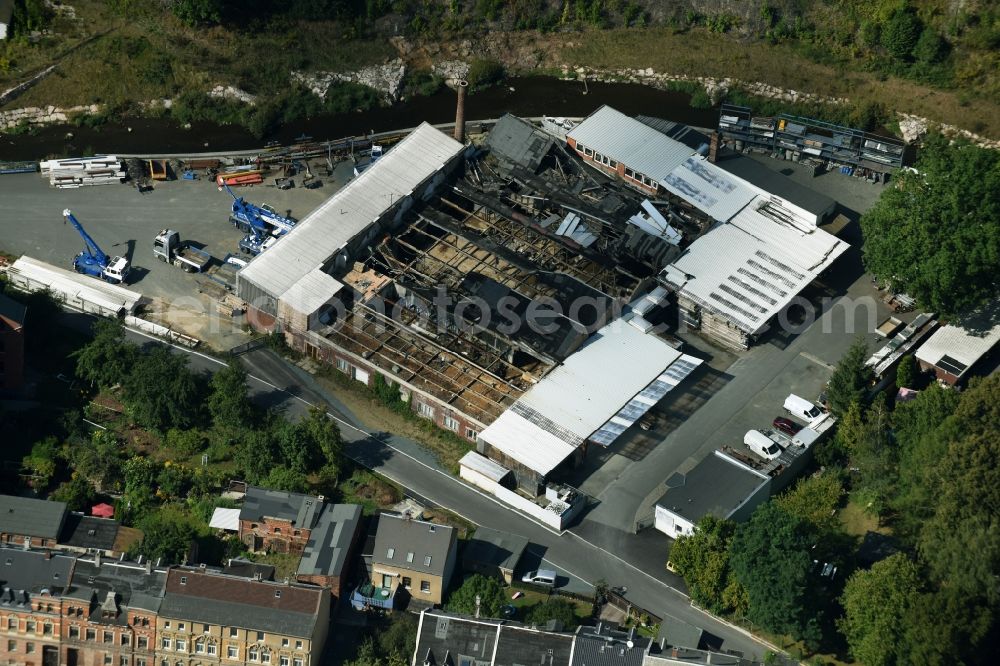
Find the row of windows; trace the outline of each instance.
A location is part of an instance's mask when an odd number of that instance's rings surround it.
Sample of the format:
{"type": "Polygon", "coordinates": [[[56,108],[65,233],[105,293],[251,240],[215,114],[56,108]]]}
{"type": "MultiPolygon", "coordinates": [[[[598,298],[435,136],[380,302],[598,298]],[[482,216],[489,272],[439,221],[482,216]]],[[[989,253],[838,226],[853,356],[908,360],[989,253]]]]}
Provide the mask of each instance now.
{"type": "MultiPolygon", "coordinates": [[[[180,652],[186,652],[188,648],[188,641],[184,638],[179,638],[161,637],[161,649],[168,650],[173,649],[180,652]]],[[[217,645],[212,641],[206,641],[203,637],[194,641],[194,653],[199,654],[217,655],[217,645]]],[[[238,648],[231,645],[227,647],[227,653],[231,657],[238,652],[238,648]]],[[[290,641],[286,638],[282,638],[281,645],[284,649],[290,647],[290,641]]],[[[295,642],[295,650],[303,650],[303,642],[299,640],[295,642]]],[[[257,632],[257,640],[264,641],[264,636],[263,632],[257,632]]],[[[258,648],[252,645],[249,649],[251,653],[256,652],[258,648]]],[[[231,628],[231,632],[236,631],[231,628]]]]}
{"type": "MultiPolygon", "coordinates": [[[[115,632],[106,630],[102,632],[102,642],[108,644],[114,643],[115,639],[115,632]]],[[[72,639],[80,639],[81,633],[81,627],[72,624],[69,628],[69,637],[72,639]]],[[[96,641],[96,629],[92,628],[86,628],[85,633],[85,640],[90,641],[96,641]]],[[[144,636],[137,637],[138,648],[145,649],[148,647],[148,638],[144,636]]],[[[124,632],[120,634],[120,644],[124,646],[130,645],[130,635],[124,632]]]]}
{"type": "MultiPolygon", "coordinates": [[[[423,417],[434,420],[436,411],[433,406],[419,401],[417,405],[418,414],[423,417]]],[[[461,422],[449,415],[443,417],[443,427],[455,432],[461,432],[461,422]]],[[[478,437],[479,432],[471,428],[466,428],[465,433],[466,438],[471,439],[478,437]]]]}
{"type": "MultiPolygon", "coordinates": [[[[250,650],[248,652],[248,662],[267,664],[271,663],[271,656],[269,652],[250,650]]],[[[304,666],[304,660],[300,658],[291,659],[286,656],[281,656],[279,660],[279,666],[304,666]]],[[[234,651],[236,648],[230,648],[229,659],[238,659],[238,651],[234,651]]],[[[169,659],[162,659],[159,666],[173,666],[169,659]]],[[[136,660],[136,666],[145,666],[145,660],[136,660]]],[[[175,666],[184,666],[183,661],[177,661],[175,666]]],[[[126,661],[122,666],[128,666],[126,661]]]]}
{"type": "MultiPolygon", "coordinates": [[[[8,631],[17,631],[21,625],[17,616],[9,616],[7,620],[7,625],[6,627],[8,631]]],[[[24,621],[23,630],[27,633],[37,633],[38,626],[35,620],[28,619],[24,621]]],[[[48,622],[42,623],[42,631],[43,635],[53,635],[53,624],[48,622]]]]}
{"type": "MultiPolygon", "coordinates": [[[[420,580],[420,591],[423,593],[430,593],[430,582],[426,580],[420,580]]],[[[412,578],[404,576],[401,579],[401,584],[405,589],[410,590],[412,585],[412,578]]]]}
{"type": "MultiPolygon", "coordinates": [[[[414,560],[414,552],[408,551],[405,558],[407,563],[412,563],[414,560]]],[[[387,559],[393,559],[395,554],[395,550],[392,546],[387,549],[387,559]]],[[[432,556],[427,555],[423,557],[424,566],[430,566],[432,561],[432,556]]]]}
{"type": "Polygon", "coordinates": [[[586,156],[591,158],[596,162],[600,163],[613,169],[617,169],[619,163],[607,156],[597,152],[590,148],[583,145],[584,144],[576,143],[576,150],[586,156]]]}
{"type": "Polygon", "coordinates": [[[625,166],[624,172],[625,176],[650,188],[657,188],[658,186],[656,182],[651,178],[633,170],[625,166]]]}

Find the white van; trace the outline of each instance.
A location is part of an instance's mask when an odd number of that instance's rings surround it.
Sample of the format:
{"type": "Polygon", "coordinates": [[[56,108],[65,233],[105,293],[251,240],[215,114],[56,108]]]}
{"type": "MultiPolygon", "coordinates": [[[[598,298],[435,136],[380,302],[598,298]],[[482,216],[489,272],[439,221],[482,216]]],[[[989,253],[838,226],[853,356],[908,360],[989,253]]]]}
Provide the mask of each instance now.
{"type": "Polygon", "coordinates": [[[780,446],[763,432],[756,430],[749,430],[744,437],[744,443],[753,453],[766,460],[772,460],[780,456],[782,450],[780,446]]]}
{"type": "Polygon", "coordinates": [[[522,582],[554,587],[556,583],[556,572],[549,570],[539,570],[535,571],[531,571],[522,576],[522,582]]]}
{"type": "Polygon", "coordinates": [[[784,405],[784,409],[790,414],[808,422],[822,414],[822,410],[810,401],[800,397],[794,394],[790,394],[785,400],[784,405]]]}

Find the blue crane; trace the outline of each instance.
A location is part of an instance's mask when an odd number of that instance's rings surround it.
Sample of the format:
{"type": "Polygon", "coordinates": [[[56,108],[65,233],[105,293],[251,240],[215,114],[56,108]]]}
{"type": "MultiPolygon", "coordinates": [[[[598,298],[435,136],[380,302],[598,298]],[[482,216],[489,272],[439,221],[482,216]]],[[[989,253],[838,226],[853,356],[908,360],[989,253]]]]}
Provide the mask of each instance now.
{"type": "Polygon", "coordinates": [[[64,221],[69,221],[80,235],[85,244],[85,250],[74,256],[73,267],[76,272],[88,275],[114,283],[124,284],[131,266],[128,258],[120,257],[109,258],[85,230],[69,209],[65,209],[63,213],[64,221]]]}
{"type": "Polygon", "coordinates": [[[232,212],[229,220],[238,228],[245,232],[254,233],[259,236],[282,235],[290,231],[295,226],[296,220],[278,214],[275,210],[267,206],[257,206],[245,201],[242,197],[238,197],[227,184],[223,183],[220,189],[224,188],[233,197],[232,212]]]}

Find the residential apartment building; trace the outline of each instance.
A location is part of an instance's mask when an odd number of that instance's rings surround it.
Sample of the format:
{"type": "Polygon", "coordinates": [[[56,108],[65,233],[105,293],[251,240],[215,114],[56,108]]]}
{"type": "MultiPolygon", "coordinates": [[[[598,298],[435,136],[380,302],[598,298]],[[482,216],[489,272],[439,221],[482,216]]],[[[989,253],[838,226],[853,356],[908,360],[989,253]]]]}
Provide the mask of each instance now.
{"type": "Polygon", "coordinates": [[[320,664],[328,630],[331,596],[326,589],[314,586],[254,580],[230,576],[201,568],[182,567],[171,569],[167,577],[165,593],[156,622],[156,666],[188,666],[218,664],[259,664],[275,666],[311,666],[320,664]]]}
{"type": "Polygon", "coordinates": [[[65,503],[7,495],[0,495],[0,545],[7,545],[13,547],[25,547],[52,548],[56,547],[64,524],[67,508],[65,503]]]}
{"type": "Polygon", "coordinates": [[[0,651],[0,664],[16,664],[20,666],[56,666],[60,664],[59,650],[62,621],[60,597],[70,579],[75,562],[74,558],[49,552],[7,548],[0,548],[0,651]]]}
{"type": "Polygon", "coordinates": [[[383,513],[380,517],[372,559],[372,582],[374,586],[391,590],[394,596],[402,588],[408,592],[415,601],[431,604],[441,604],[456,564],[457,536],[454,528],[387,513],[383,513]]]}
{"type": "Polygon", "coordinates": [[[148,562],[144,564],[104,559],[96,553],[91,559],[77,559],[71,581],[62,598],[61,663],[67,666],[155,666],[154,656],[156,619],[165,588],[167,569],[154,567],[148,562]]]}

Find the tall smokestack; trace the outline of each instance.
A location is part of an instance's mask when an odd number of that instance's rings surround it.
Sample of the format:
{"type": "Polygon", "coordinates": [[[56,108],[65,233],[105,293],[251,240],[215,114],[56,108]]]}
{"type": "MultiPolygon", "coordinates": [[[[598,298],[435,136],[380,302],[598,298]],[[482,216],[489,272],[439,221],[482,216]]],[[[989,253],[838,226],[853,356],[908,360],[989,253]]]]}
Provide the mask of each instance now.
{"type": "Polygon", "coordinates": [[[466,80],[462,79],[457,82],[457,98],[456,117],[454,131],[454,138],[459,142],[464,143],[465,137],[465,100],[468,84],[466,80]]]}
{"type": "Polygon", "coordinates": [[[711,134],[708,158],[709,162],[714,163],[717,161],[717,157],[719,146],[719,139],[720,139],[718,131],[715,131],[711,134]]]}

